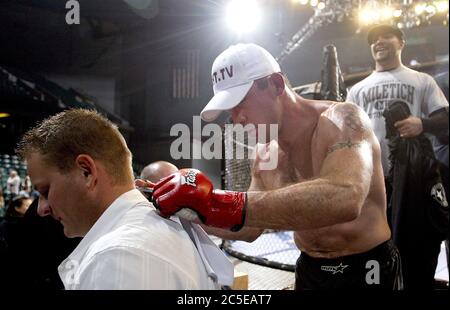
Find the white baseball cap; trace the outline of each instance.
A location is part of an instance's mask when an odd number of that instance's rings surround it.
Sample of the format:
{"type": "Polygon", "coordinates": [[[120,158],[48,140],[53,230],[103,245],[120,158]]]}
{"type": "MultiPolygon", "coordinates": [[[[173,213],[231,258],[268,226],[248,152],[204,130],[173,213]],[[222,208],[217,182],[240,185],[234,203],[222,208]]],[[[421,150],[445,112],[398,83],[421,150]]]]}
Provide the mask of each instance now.
{"type": "Polygon", "coordinates": [[[201,118],[206,121],[212,121],[216,119],[222,111],[231,109],[238,105],[244,98],[253,84],[253,81],[277,72],[281,71],[280,66],[271,54],[263,48],[255,44],[242,44],[232,45],[220,54],[215,60],[212,66],[212,79],[214,96],[201,112],[201,118]]]}

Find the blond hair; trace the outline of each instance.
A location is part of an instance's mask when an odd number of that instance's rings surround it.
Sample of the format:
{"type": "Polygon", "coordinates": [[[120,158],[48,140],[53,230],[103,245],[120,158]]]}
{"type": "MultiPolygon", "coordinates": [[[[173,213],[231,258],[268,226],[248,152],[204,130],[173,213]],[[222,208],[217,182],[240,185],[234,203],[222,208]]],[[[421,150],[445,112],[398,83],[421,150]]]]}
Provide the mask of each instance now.
{"type": "Polygon", "coordinates": [[[48,164],[58,167],[60,171],[67,172],[74,168],[76,157],[81,154],[86,154],[99,161],[104,165],[107,172],[111,177],[112,183],[121,185],[133,180],[132,165],[131,167],[132,156],[123,137],[116,126],[102,115],[95,111],[80,109],[72,109],[57,114],[46,119],[36,126],[28,131],[22,138],[17,147],[16,151],[18,155],[25,159],[32,153],[37,152],[43,155],[44,161],[48,164]]]}

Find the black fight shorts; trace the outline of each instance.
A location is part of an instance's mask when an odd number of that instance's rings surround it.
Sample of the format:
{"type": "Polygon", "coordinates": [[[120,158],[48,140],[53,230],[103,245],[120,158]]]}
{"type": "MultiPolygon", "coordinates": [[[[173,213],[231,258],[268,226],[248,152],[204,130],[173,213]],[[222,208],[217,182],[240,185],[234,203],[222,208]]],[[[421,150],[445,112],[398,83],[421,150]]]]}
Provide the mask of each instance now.
{"type": "Polygon", "coordinates": [[[366,252],[342,257],[329,259],[312,257],[303,252],[301,254],[297,261],[296,268],[296,279],[295,290],[324,290],[347,289],[371,289],[398,290],[403,288],[403,284],[401,270],[401,262],[399,253],[396,247],[391,240],[389,240],[366,252]]]}

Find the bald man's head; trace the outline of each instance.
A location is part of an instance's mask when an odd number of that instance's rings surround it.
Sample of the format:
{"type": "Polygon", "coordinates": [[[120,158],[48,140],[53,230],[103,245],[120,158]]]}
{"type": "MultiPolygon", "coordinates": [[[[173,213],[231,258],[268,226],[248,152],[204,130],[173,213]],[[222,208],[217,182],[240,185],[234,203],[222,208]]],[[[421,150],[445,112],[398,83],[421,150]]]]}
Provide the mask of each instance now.
{"type": "Polygon", "coordinates": [[[154,183],[158,182],[161,179],[179,170],[178,169],[175,165],[165,161],[158,161],[150,164],[145,167],[141,172],[140,178],[143,179],[148,180],[154,183]]]}

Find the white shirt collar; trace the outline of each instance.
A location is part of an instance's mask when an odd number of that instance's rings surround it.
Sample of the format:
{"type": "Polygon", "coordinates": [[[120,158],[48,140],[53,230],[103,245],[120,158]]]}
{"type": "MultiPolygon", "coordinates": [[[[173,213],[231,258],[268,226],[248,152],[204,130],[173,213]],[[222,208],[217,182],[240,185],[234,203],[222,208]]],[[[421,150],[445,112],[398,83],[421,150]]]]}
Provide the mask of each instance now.
{"type": "Polygon", "coordinates": [[[136,189],[133,189],[120,195],[102,214],[84,237],[74,251],[69,255],[65,261],[70,260],[80,262],[85,254],[92,244],[102,236],[111,230],[128,210],[138,204],[144,203],[152,207],[149,201],[136,189]]]}

